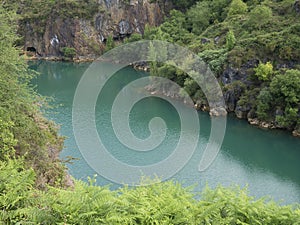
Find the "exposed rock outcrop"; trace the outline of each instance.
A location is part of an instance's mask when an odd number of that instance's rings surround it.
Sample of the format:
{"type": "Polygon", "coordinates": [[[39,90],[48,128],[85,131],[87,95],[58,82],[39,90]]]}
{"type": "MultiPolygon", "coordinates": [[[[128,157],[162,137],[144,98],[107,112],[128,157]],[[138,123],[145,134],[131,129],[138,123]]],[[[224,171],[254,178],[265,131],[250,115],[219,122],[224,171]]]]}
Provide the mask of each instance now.
{"type": "Polygon", "coordinates": [[[245,63],[240,66],[236,66],[229,64],[225,70],[223,72],[221,76],[221,80],[223,84],[229,84],[233,82],[238,80],[246,83],[249,82],[248,78],[250,74],[249,71],[256,67],[259,63],[259,60],[257,59],[251,59],[253,60],[249,60],[245,63]]]}
{"type": "Polygon", "coordinates": [[[128,36],[134,32],[143,34],[146,23],[147,25],[156,26],[162,23],[163,15],[161,7],[156,3],[152,3],[148,0],[129,1],[109,0],[98,0],[99,10],[88,18],[81,17],[80,15],[70,16],[59,13],[63,10],[52,10],[43,23],[39,20],[23,19],[21,23],[19,32],[24,38],[24,51],[29,51],[37,57],[47,57],[50,59],[62,58],[64,53],[61,49],[65,47],[75,49],[76,53],[75,59],[93,59],[103,53],[105,48],[105,44],[108,37],[113,37],[114,41],[119,41],[128,36]]]}
{"type": "Polygon", "coordinates": [[[298,137],[300,138],[300,129],[297,129],[293,131],[292,134],[293,136],[298,137]]]}
{"type": "Polygon", "coordinates": [[[243,107],[241,106],[237,106],[235,109],[235,113],[238,118],[243,119],[247,119],[248,113],[249,113],[251,108],[250,105],[247,105],[243,107]]]}
{"type": "Polygon", "coordinates": [[[210,116],[226,116],[227,114],[227,112],[225,108],[223,107],[217,107],[210,109],[210,113],[209,111],[210,116]]]}
{"type": "Polygon", "coordinates": [[[268,129],[273,129],[280,128],[278,127],[273,123],[275,122],[271,122],[261,121],[259,119],[255,118],[251,119],[250,117],[248,120],[249,124],[253,125],[258,126],[261,128],[268,129]]]}
{"type": "Polygon", "coordinates": [[[300,4],[299,0],[296,0],[294,3],[293,7],[296,13],[300,13],[300,4]]]}

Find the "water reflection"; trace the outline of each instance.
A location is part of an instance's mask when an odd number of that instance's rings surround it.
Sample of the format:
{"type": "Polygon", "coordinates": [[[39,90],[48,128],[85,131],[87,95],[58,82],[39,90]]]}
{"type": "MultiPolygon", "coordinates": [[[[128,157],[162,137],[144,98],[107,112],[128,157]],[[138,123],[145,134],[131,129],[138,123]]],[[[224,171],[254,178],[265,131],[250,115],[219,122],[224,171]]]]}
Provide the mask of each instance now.
{"type": "MultiPolygon", "coordinates": [[[[284,203],[300,202],[300,148],[300,140],[283,131],[267,131],[251,126],[246,122],[229,116],[227,126],[227,130],[221,151],[213,165],[206,171],[201,173],[197,170],[199,162],[209,136],[210,128],[210,120],[208,114],[200,112],[200,142],[196,152],[188,164],[174,177],[188,185],[199,183],[197,190],[203,188],[206,183],[212,186],[219,184],[225,185],[238,184],[242,186],[249,185],[250,193],[258,197],[268,195],[277,200],[284,199],[284,203]]],[[[114,135],[109,122],[111,104],[114,98],[124,85],[132,80],[147,74],[135,71],[130,68],[125,68],[121,73],[122,79],[116,77],[111,80],[114,84],[114,88],[108,87],[106,96],[98,101],[96,116],[99,133],[104,137],[106,145],[110,145],[112,154],[129,163],[133,162],[139,164],[145,162],[149,164],[167,156],[178,139],[180,125],[178,116],[169,104],[162,100],[151,98],[141,102],[134,107],[130,115],[130,124],[134,133],[141,138],[149,135],[147,127],[149,120],[154,116],[159,115],[167,121],[168,131],[168,139],[155,154],[151,153],[147,156],[128,151],[124,154],[122,147],[114,135]]],[[[73,134],[71,117],[73,96],[77,85],[82,75],[89,64],[79,64],[56,62],[33,62],[29,66],[42,74],[33,83],[37,85],[37,89],[40,94],[54,97],[54,104],[60,106],[49,110],[47,115],[61,125],[61,133],[69,138],[65,142],[66,147],[61,154],[62,158],[70,155],[81,159],[68,166],[72,175],[79,179],[85,179],[95,173],[84,161],[76,145],[73,134]]],[[[99,184],[110,184],[107,180],[99,178],[99,184]]],[[[113,188],[119,187],[116,184],[113,188]]]]}

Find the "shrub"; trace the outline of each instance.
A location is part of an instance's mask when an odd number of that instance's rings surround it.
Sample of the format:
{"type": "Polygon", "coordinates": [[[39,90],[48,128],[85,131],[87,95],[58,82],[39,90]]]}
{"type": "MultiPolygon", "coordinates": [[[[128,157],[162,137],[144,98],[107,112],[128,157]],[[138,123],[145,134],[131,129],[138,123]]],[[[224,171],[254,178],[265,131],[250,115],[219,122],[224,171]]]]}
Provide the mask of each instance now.
{"type": "Polygon", "coordinates": [[[206,50],[198,54],[199,57],[204,61],[209,64],[210,68],[214,73],[218,74],[222,72],[223,68],[224,65],[227,59],[227,49],[218,49],[214,50],[206,50]]]}
{"type": "Polygon", "coordinates": [[[271,83],[270,84],[270,90],[272,94],[276,99],[277,104],[278,103],[285,103],[286,106],[288,104],[293,107],[298,106],[300,99],[300,71],[298,70],[287,70],[284,74],[280,74],[274,77],[271,83]]]}
{"type": "Polygon", "coordinates": [[[63,54],[64,57],[72,59],[74,58],[76,54],[76,50],[74,48],[70,47],[64,47],[62,48],[61,49],[61,50],[63,54]]]}
{"type": "Polygon", "coordinates": [[[285,74],[280,74],[274,77],[270,84],[270,91],[272,95],[273,99],[273,104],[280,107],[284,110],[284,116],[277,116],[276,120],[281,126],[288,127],[293,127],[300,124],[300,119],[298,114],[299,110],[300,94],[300,70],[287,70],[285,74]]]}
{"type": "Polygon", "coordinates": [[[114,48],[115,47],[115,43],[112,36],[108,36],[106,42],[105,51],[108,51],[114,48]]]}
{"type": "Polygon", "coordinates": [[[270,80],[272,75],[273,75],[274,71],[273,70],[273,66],[271,62],[267,62],[266,64],[260,63],[259,64],[254,70],[255,72],[255,76],[260,80],[265,81],[270,80]]]}
{"type": "Polygon", "coordinates": [[[258,100],[258,107],[257,114],[261,119],[265,119],[269,117],[274,118],[274,109],[280,109],[283,111],[283,115],[277,115],[276,120],[280,126],[288,128],[293,128],[300,125],[300,121],[298,113],[299,112],[300,90],[300,70],[287,70],[285,74],[279,74],[274,77],[271,82],[269,88],[262,89],[259,95],[258,100]]]}
{"type": "Polygon", "coordinates": [[[197,3],[194,7],[190,8],[188,12],[187,13],[188,19],[188,23],[192,32],[197,35],[201,34],[208,26],[210,23],[211,12],[209,4],[209,2],[205,1],[201,2],[197,2],[197,3]]]}
{"type": "Polygon", "coordinates": [[[272,11],[268,6],[258,5],[250,12],[248,23],[248,24],[250,27],[260,29],[265,25],[270,22],[270,21],[272,17],[272,11]]]}
{"type": "Polygon", "coordinates": [[[137,33],[133,33],[129,38],[126,38],[124,42],[127,43],[138,41],[140,41],[142,39],[142,35],[137,33]]]}
{"type": "Polygon", "coordinates": [[[271,108],[272,100],[272,96],[269,90],[269,88],[265,88],[261,90],[258,96],[257,114],[258,118],[264,120],[268,120],[268,118],[272,118],[272,116],[268,114],[272,113],[269,111],[273,108],[271,108]]]}
{"type": "Polygon", "coordinates": [[[226,40],[226,47],[228,50],[232,50],[233,49],[236,42],[236,40],[234,34],[232,30],[231,30],[227,33],[226,40]]]}
{"type": "Polygon", "coordinates": [[[239,14],[243,14],[247,12],[248,8],[247,4],[245,3],[241,0],[232,0],[231,5],[230,3],[228,15],[230,16],[239,14]]]}
{"type": "Polygon", "coordinates": [[[15,155],[15,151],[14,147],[16,146],[17,142],[17,141],[14,137],[14,135],[12,131],[12,128],[14,124],[5,114],[1,109],[0,111],[0,160],[5,160],[5,159],[13,157],[15,155]]]}

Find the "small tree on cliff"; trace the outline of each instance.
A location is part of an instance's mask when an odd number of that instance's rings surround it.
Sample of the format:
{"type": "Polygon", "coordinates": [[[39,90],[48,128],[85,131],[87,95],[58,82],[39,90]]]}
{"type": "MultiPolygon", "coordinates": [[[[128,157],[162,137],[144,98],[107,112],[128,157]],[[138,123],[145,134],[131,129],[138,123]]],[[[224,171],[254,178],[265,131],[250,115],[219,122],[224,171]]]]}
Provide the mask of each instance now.
{"type": "Polygon", "coordinates": [[[63,47],[61,50],[63,54],[63,56],[67,58],[67,59],[71,59],[72,60],[76,55],[76,50],[74,48],[70,47],[63,47]]]}
{"type": "Polygon", "coordinates": [[[228,50],[232,50],[236,42],[236,40],[234,34],[232,30],[231,30],[227,33],[226,40],[226,46],[228,50]]]}
{"type": "Polygon", "coordinates": [[[106,42],[105,52],[106,51],[108,51],[114,48],[115,46],[115,44],[112,36],[108,36],[106,42]]]}
{"type": "Polygon", "coordinates": [[[259,64],[254,70],[255,72],[255,76],[260,80],[265,81],[270,80],[270,79],[274,72],[273,70],[273,66],[271,62],[267,62],[266,64],[260,63],[259,64]]]}

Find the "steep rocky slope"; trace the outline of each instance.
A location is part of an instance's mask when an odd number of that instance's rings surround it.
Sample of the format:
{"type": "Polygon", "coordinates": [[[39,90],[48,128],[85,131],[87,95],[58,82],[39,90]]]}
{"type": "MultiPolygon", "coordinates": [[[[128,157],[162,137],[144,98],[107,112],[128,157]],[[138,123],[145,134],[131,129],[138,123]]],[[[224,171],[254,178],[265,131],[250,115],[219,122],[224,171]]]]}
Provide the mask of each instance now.
{"type": "Polygon", "coordinates": [[[63,57],[67,50],[72,50],[71,56],[80,59],[93,59],[101,54],[105,49],[105,43],[108,38],[112,38],[116,41],[121,40],[134,32],[139,33],[143,33],[145,25],[156,26],[162,23],[163,15],[163,8],[157,3],[151,3],[147,0],[126,1],[114,0],[102,0],[96,1],[90,0],[85,2],[81,1],[73,2],[75,1],[62,0],[64,1],[54,1],[54,3],[41,3],[41,1],[33,1],[18,4],[20,8],[19,12],[21,16],[19,34],[23,38],[19,44],[32,55],[39,57],[46,57],[56,59],[63,57]]]}

